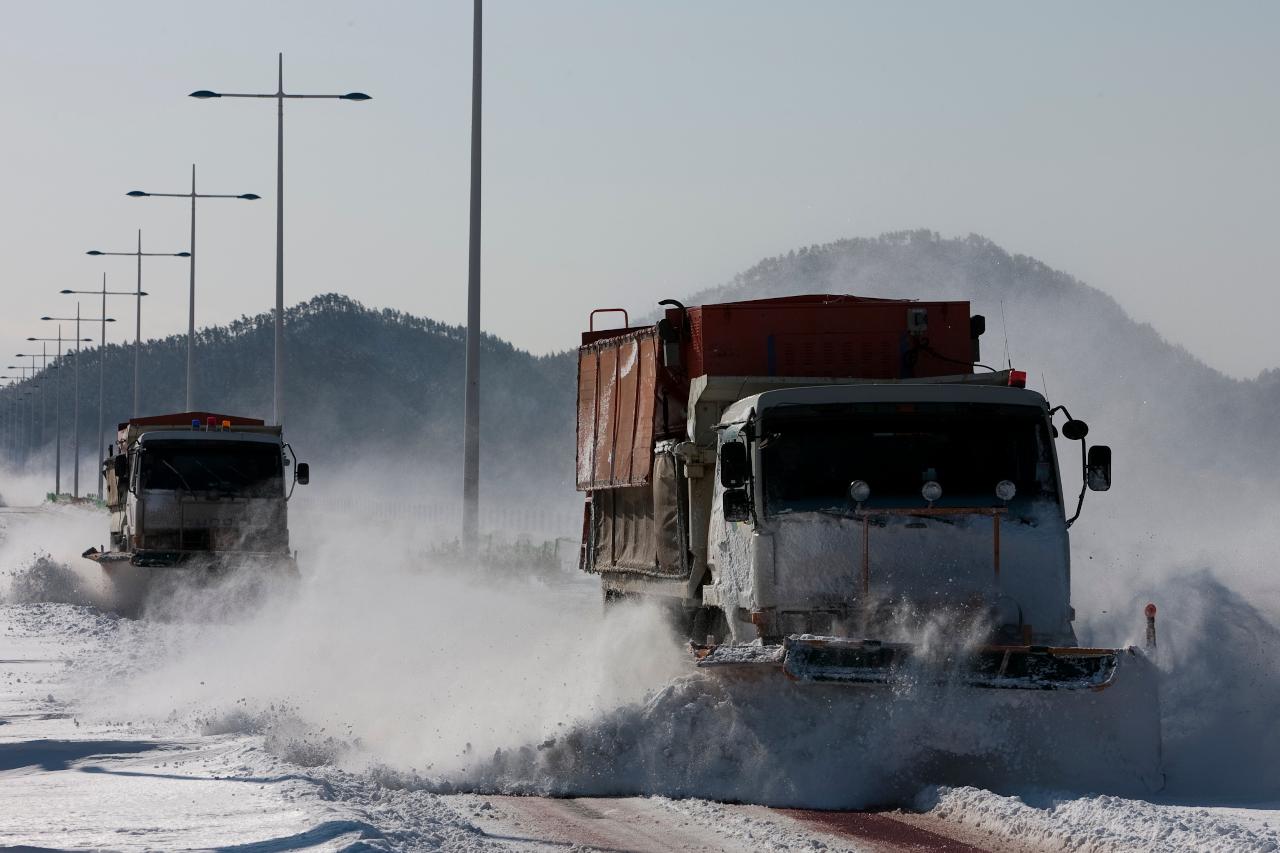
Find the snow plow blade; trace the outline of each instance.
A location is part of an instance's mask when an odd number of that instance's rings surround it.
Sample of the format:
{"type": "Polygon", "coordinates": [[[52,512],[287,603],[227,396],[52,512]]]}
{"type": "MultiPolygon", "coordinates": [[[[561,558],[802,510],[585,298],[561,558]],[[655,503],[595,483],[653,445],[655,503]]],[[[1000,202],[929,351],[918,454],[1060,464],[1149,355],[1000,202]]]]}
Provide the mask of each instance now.
{"type": "MultiPolygon", "coordinates": [[[[1039,646],[985,646],[972,651],[932,663],[925,671],[936,680],[956,681],[969,686],[982,688],[1063,690],[1100,689],[1109,685],[1117,670],[1117,651],[1109,649],[1043,647],[1039,646]]],[[[783,671],[789,678],[803,682],[847,683],[885,683],[913,667],[912,645],[840,638],[789,637],[784,641],[783,671]]]]}
{"type": "Polygon", "coordinates": [[[1108,687],[1116,676],[1120,656],[1136,650],[1033,646],[986,646],[938,659],[918,662],[913,644],[802,635],[786,637],[781,645],[694,647],[697,667],[744,673],[761,669],[780,669],[783,674],[797,682],[871,685],[921,677],[930,681],[984,688],[1034,690],[1099,690],[1108,687]]]}
{"type": "Polygon", "coordinates": [[[1133,647],[1109,649],[993,645],[942,656],[923,653],[911,644],[797,635],[771,645],[709,646],[693,647],[696,668],[719,675],[753,693],[764,690],[769,679],[792,690],[810,690],[873,728],[887,719],[918,721],[911,735],[939,783],[978,786],[1006,792],[1028,784],[1140,796],[1163,789],[1158,673],[1150,657],[1133,647]]]}

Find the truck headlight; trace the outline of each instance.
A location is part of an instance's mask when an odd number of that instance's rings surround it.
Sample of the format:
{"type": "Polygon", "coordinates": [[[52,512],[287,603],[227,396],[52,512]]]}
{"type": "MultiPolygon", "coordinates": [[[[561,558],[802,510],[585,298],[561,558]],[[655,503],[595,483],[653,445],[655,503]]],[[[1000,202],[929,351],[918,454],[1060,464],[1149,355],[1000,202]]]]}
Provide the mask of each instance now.
{"type": "Polygon", "coordinates": [[[939,483],[931,480],[924,484],[921,491],[922,497],[927,501],[932,503],[940,499],[942,495],[942,489],[939,483]]]}
{"type": "Polygon", "coordinates": [[[1007,502],[1011,500],[1016,494],[1016,487],[1014,483],[1008,480],[1002,480],[996,485],[995,492],[999,500],[1007,502]]]}
{"type": "Polygon", "coordinates": [[[860,504],[869,499],[871,492],[869,484],[862,480],[854,480],[849,487],[849,497],[856,503],[860,504]]]}

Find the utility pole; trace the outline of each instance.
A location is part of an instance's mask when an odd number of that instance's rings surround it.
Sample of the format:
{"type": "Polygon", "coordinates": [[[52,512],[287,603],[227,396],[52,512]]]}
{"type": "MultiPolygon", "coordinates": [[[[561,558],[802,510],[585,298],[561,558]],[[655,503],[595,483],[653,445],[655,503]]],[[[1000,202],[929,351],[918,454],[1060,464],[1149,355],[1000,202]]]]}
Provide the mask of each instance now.
{"type": "MultiPolygon", "coordinates": [[[[73,490],[73,497],[79,497],[79,460],[80,456],[79,409],[79,367],[81,342],[91,342],[92,338],[82,338],[80,326],[82,320],[94,321],[101,318],[83,318],[81,314],[80,303],[77,302],[76,317],[56,317],[44,316],[39,319],[43,321],[74,321],[76,325],[76,346],[73,372],[74,376],[73,409],[73,490]]],[[[106,318],[104,322],[114,322],[114,318],[106,318]]]]}
{"type": "MultiPolygon", "coordinates": [[[[235,194],[216,194],[196,193],[196,167],[193,163],[191,175],[191,190],[187,193],[157,193],[135,190],[125,193],[131,197],[165,197],[190,199],[190,245],[189,249],[190,263],[186,379],[185,411],[195,411],[194,392],[195,297],[196,279],[196,198],[225,198],[245,200],[259,200],[259,196],[253,193],[235,194]]],[[[101,476],[99,489],[101,493],[101,476]]]]}
{"type": "MultiPolygon", "coordinates": [[[[190,252],[185,251],[173,253],[146,253],[142,252],[141,229],[137,231],[137,250],[130,252],[106,252],[92,249],[85,254],[92,256],[119,256],[136,257],[137,265],[137,274],[135,296],[137,300],[135,334],[134,363],[133,417],[138,417],[140,413],[141,387],[140,382],[140,350],[141,298],[146,295],[141,286],[142,278],[142,257],[175,257],[190,258],[190,252]]],[[[67,294],[76,291],[62,291],[67,294]]]]}
{"type": "Polygon", "coordinates": [[[464,415],[464,466],[462,540],[464,552],[474,553],[478,545],[479,518],[479,375],[481,292],[481,190],[482,88],[482,0],[473,0],[473,45],[470,210],[468,281],[468,304],[465,366],[464,415]]]}
{"type": "Polygon", "coordinates": [[[284,189],[283,172],[284,164],[283,109],[285,99],[334,99],[355,102],[372,100],[370,96],[361,92],[351,92],[340,95],[322,95],[286,93],[283,88],[283,58],[282,53],[278,55],[277,91],[269,93],[232,93],[201,90],[190,93],[190,97],[199,99],[230,98],[250,98],[273,99],[277,100],[277,159],[275,305],[273,402],[274,408],[273,422],[277,425],[283,425],[284,415],[284,372],[285,368],[283,320],[284,306],[284,280],[283,197],[284,189]]]}

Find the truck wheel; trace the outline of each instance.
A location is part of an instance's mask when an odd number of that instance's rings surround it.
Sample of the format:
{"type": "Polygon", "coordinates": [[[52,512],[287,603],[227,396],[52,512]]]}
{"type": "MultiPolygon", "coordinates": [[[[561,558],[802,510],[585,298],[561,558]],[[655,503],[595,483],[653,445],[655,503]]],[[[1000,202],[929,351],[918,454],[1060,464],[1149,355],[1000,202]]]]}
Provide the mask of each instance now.
{"type": "Polygon", "coordinates": [[[604,588],[603,591],[603,608],[606,613],[615,607],[627,600],[628,595],[620,591],[604,588]]]}
{"type": "Polygon", "coordinates": [[[706,644],[713,645],[727,641],[729,637],[728,623],[722,610],[716,607],[699,607],[694,614],[689,632],[689,640],[696,645],[706,644]]]}

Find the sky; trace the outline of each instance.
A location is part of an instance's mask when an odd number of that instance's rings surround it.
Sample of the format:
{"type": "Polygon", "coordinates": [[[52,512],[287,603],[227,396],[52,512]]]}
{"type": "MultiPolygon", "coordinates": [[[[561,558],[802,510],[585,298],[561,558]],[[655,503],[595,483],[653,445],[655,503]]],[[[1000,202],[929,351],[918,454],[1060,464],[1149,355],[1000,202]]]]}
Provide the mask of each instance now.
{"type": "MultiPolygon", "coordinates": [[[[621,305],[637,310],[725,281],[761,259],[806,245],[906,228],[929,228],[949,237],[980,233],[1014,253],[1029,254],[1114,296],[1135,317],[1231,376],[1249,377],[1280,364],[1280,337],[1242,321],[1278,313],[1280,150],[1280,5],[1263,3],[862,3],[852,2],[489,0],[485,8],[483,327],[534,353],[570,348],[593,307],[621,305]]],[[[0,334],[13,353],[30,351],[25,337],[56,333],[40,315],[75,315],[74,298],[58,290],[134,287],[134,258],[89,258],[85,250],[132,251],[141,227],[144,252],[188,249],[190,209],[184,199],[126,198],[125,191],[186,192],[195,162],[200,193],[259,193],[262,201],[205,200],[198,206],[196,322],[203,326],[270,309],[275,300],[275,104],[269,100],[192,100],[193,89],[270,93],[282,51],[287,93],[368,92],[371,102],[293,101],[285,105],[285,266],[287,303],[332,291],[452,323],[466,320],[471,3],[465,2],[8,2],[0,32],[0,74],[6,80],[0,149],[6,191],[0,206],[0,256],[5,298],[0,334]]],[[[182,259],[145,261],[143,336],[169,334],[186,328],[188,268],[182,259]]],[[[111,340],[133,335],[131,299],[113,297],[111,340]]],[[[84,296],[83,314],[97,317],[97,298],[84,296]]]]}

